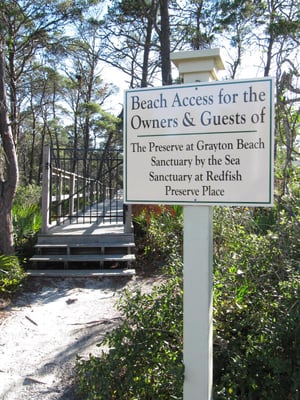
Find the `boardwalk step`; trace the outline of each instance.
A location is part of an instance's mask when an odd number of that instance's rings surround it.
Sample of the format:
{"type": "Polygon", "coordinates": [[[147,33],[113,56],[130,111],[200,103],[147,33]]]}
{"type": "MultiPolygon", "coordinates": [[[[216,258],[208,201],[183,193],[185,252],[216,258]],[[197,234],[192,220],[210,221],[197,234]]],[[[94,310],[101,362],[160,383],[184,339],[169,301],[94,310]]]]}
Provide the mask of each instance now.
{"type": "Polygon", "coordinates": [[[81,245],[91,243],[96,244],[100,246],[107,246],[113,244],[134,243],[134,234],[125,234],[121,233],[111,234],[98,235],[94,234],[91,235],[86,233],[86,231],[80,235],[75,229],[74,234],[52,234],[44,235],[40,234],[38,237],[38,245],[47,244],[66,244],[70,245],[79,244],[81,245]]]}
{"type": "Polygon", "coordinates": [[[122,277],[126,277],[126,276],[130,277],[135,275],[135,269],[115,269],[87,270],[89,269],[84,270],[62,269],[48,269],[44,270],[40,269],[41,270],[27,270],[27,275],[34,277],[55,277],[60,278],[69,277],[76,278],[111,277],[119,276],[122,277]]]}
{"type": "Polygon", "coordinates": [[[103,255],[103,254],[69,255],[62,255],[55,254],[51,255],[35,255],[29,259],[32,262],[62,262],[66,263],[71,262],[101,262],[105,261],[126,262],[131,262],[135,260],[135,256],[132,254],[113,254],[111,255],[107,254],[103,255]]]}
{"type": "Polygon", "coordinates": [[[57,248],[61,249],[62,248],[64,249],[70,247],[69,244],[62,244],[58,243],[54,244],[50,243],[52,244],[36,244],[34,247],[38,249],[41,248],[57,248]]]}
{"type": "Polygon", "coordinates": [[[102,247],[109,248],[113,248],[115,247],[120,248],[124,248],[135,247],[135,243],[131,242],[127,243],[82,243],[84,244],[76,243],[63,244],[59,243],[40,244],[36,244],[34,247],[38,249],[39,248],[68,248],[83,248],[87,247],[92,248],[104,248],[102,247]]]}

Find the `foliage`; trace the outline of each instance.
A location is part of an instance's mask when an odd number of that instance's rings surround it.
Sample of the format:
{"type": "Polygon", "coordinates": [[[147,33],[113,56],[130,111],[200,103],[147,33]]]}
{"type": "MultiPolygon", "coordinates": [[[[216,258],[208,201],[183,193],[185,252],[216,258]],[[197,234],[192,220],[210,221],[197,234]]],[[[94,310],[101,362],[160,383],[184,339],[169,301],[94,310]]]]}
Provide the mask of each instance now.
{"type": "MultiPolygon", "coordinates": [[[[265,225],[266,219],[257,218],[258,210],[252,211],[248,209],[224,209],[216,209],[215,224],[215,241],[214,328],[215,332],[214,361],[215,399],[255,399],[263,400],[298,399],[300,384],[300,362],[299,343],[300,323],[299,306],[300,282],[294,259],[294,251],[293,240],[299,240],[285,234],[285,241],[282,241],[280,231],[290,230],[288,221],[283,218],[280,210],[278,222],[268,231],[265,225]],[[263,221],[263,233],[257,223],[263,221]]],[[[278,211],[275,209],[268,212],[270,221],[275,222],[270,216],[278,211]]]]}
{"type": "MultiPolygon", "coordinates": [[[[298,400],[300,387],[300,331],[299,298],[300,291],[298,230],[296,222],[299,218],[298,194],[296,190],[271,209],[227,208],[215,208],[214,223],[214,400],[278,400],[285,399],[298,400]]],[[[182,399],[183,370],[182,359],[182,279],[181,248],[182,240],[178,229],[182,222],[182,212],[176,218],[170,209],[160,213],[153,210],[147,215],[145,209],[137,219],[146,230],[146,257],[152,258],[157,252],[168,259],[170,277],[150,294],[126,293],[120,306],[125,320],[113,333],[107,335],[105,343],[111,349],[99,358],[91,356],[88,361],[78,360],[76,371],[79,388],[85,399],[182,399]],[[173,237],[169,231],[174,228],[173,237]]]]}
{"type": "Polygon", "coordinates": [[[36,239],[36,236],[41,227],[42,218],[40,205],[41,187],[33,185],[29,185],[25,186],[19,186],[15,199],[13,207],[13,221],[15,240],[16,247],[21,254],[24,255],[31,250],[33,244],[36,239]]]}
{"type": "MultiPolygon", "coordinates": [[[[183,381],[182,346],[182,296],[181,279],[174,275],[166,280],[149,294],[142,294],[139,290],[134,293],[127,292],[119,306],[124,315],[124,322],[113,333],[108,334],[103,344],[109,345],[109,353],[102,353],[102,357],[98,358],[91,355],[88,361],[79,360],[77,364],[77,377],[80,390],[85,399],[120,399],[124,400],[128,399],[162,399],[160,400],[179,399],[183,381]]],[[[173,268],[178,269],[177,265],[173,268]]]]}
{"type": "Polygon", "coordinates": [[[15,291],[19,288],[25,276],[24,272],[20,266],[18,258],[15,256],[6,256],[0,254],[0,295],[4,296],[10,294],[15,291]]]}
{"type": "Polygon", "coordinates": [[[138,230],[140,236],[142,236],[143,242],[144,255],[152,259],[159,259],[165,262],[175,254],[182,255],[182,249],[183,245],[182,236],[183,218],[182,207],[178,206],[150,206],[152,207],[146,206],[134,219],[135,225],[138,230]]]}
{"type": "Polygon", "coordinates": [[[154,288],[151,293],[141,293],[140,289],[132,293],[127,291],[119,304],[119,308],[125,317],[122,323],[114,332],[108,334],[103,344],[107,345],[109,349],[108,353],[103,352],[100,359],[91,355],[88,361],[79,359],[76,366],[78,384],[81,394],[86,400],[117,399],[127,400],[140,399],[166,400],[182,398],[183,373],[182,354],[182,331],[183,327],[182,304],[182,262],[175,249],[175,243],[168,247],[166,236],[174,222],[175,217],[171,218],[170,210],[164,210],[159,214],[153,213],[149,225],[151,233],[150,238],[156,237],[151,250],[155,251],[160,237],[164,255],[169,251],[169,263],[161,284],[154,288]]]}

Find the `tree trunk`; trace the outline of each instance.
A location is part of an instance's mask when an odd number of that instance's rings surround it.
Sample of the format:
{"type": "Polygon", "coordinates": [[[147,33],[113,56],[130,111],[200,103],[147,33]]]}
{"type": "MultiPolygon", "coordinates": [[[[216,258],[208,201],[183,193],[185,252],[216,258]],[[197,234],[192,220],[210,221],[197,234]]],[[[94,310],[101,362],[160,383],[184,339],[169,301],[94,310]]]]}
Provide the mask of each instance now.
{"type": "Polygon", "coordinates": [[[170,54],[170,30],[169,11],[168,7],[169,7],[169,0],[160,0],[161,25],[160,32],[161,56],[162,78],[162,85],[171,85],[172,83],[171,67],[170,54]]]}
{"type": "Polygon", "coordinates": [[[4,160],[2,164],[4,169],[0,171],[0,252],[8,255],[14,253],[14,243],[12,217],[12,208],[18,182],[18,166],[16,150],[14,140],[8,118],[5,81],[5,61],[2,43],[0,41],[0,132],[2,143],[4,160]]]}
{"type": "Polygon", "coordinates": [[[154,26],[154,19],[156,15],[156,7],[155,0],[152,0],[151,5],[148,12],[147,17],[146,35],[145,40],[144,46],[143,61],[142,76],[141,83],[141,87],[147,87],[148,85],[148,75],[149,61],[150,53],[152,45],[152,34],[154,26]]]}

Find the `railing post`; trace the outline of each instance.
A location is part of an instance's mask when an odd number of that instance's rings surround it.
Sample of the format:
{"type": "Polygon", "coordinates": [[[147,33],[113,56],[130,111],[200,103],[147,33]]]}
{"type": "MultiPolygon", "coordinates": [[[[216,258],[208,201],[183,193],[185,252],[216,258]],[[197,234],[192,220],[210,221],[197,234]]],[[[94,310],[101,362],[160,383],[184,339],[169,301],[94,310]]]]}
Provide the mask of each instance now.
{"type": "Polygon", "coordinates": [[[60,222],[62,218],[62,200],[63,182],[63,176],[62,172],[59,172],[58,177],[59,180],[58,185],[58,189],[57,204],[58,202],[57,211],[57,225],[60,225],[60,222]]]}
{"type": "Polygon", "coordinates": [[[47,145],[43,147],[43,154],[42,177],[42,221],[41,234],[48,234],[49,225],[50,205],[50,176],[51,172],[50,155],[50,147],[47,145]]]}
{"type": "Polygon", "coordinates": [[[74,203],[75,185],[75,180],[76,182],[75,174],[73,173],[70,178],[70,184],[69,201],[69,210],[70,218],[74,213],[74,203]]]}

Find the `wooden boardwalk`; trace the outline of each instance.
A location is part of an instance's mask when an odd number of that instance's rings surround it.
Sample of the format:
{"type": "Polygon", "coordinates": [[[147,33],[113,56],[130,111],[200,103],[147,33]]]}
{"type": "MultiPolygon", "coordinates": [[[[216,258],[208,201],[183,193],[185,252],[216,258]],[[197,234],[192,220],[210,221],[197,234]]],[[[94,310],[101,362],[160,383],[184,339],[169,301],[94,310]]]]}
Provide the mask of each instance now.
{"type": "Polygon", "coordinates": [[[88,155],[89,165],[94,167],[90,170],[86,169],[86,154],[80,148],[75,153],[69,149],[62,149],[58,152],[51,150],[49,146],[45,146],[43,151],[42,226],[35,248],[35,253],[29,260],[34,269],[30,274],[56,276],[70,276],[70,273],[80,277],[89,270],[93,271],[90,275],[97,276],[104,274],[116,275],[118,270],[126,274],[133,270],[131,265],[135,260],[134,250],[135,246],[131,215],[131,208],[123,205],[123,191],[121,179],[123,161],[121,152],[113,152],[104,154],[92,148],[88,155]],[[100,170],[103,176],[97,176],[100,170]]]}

